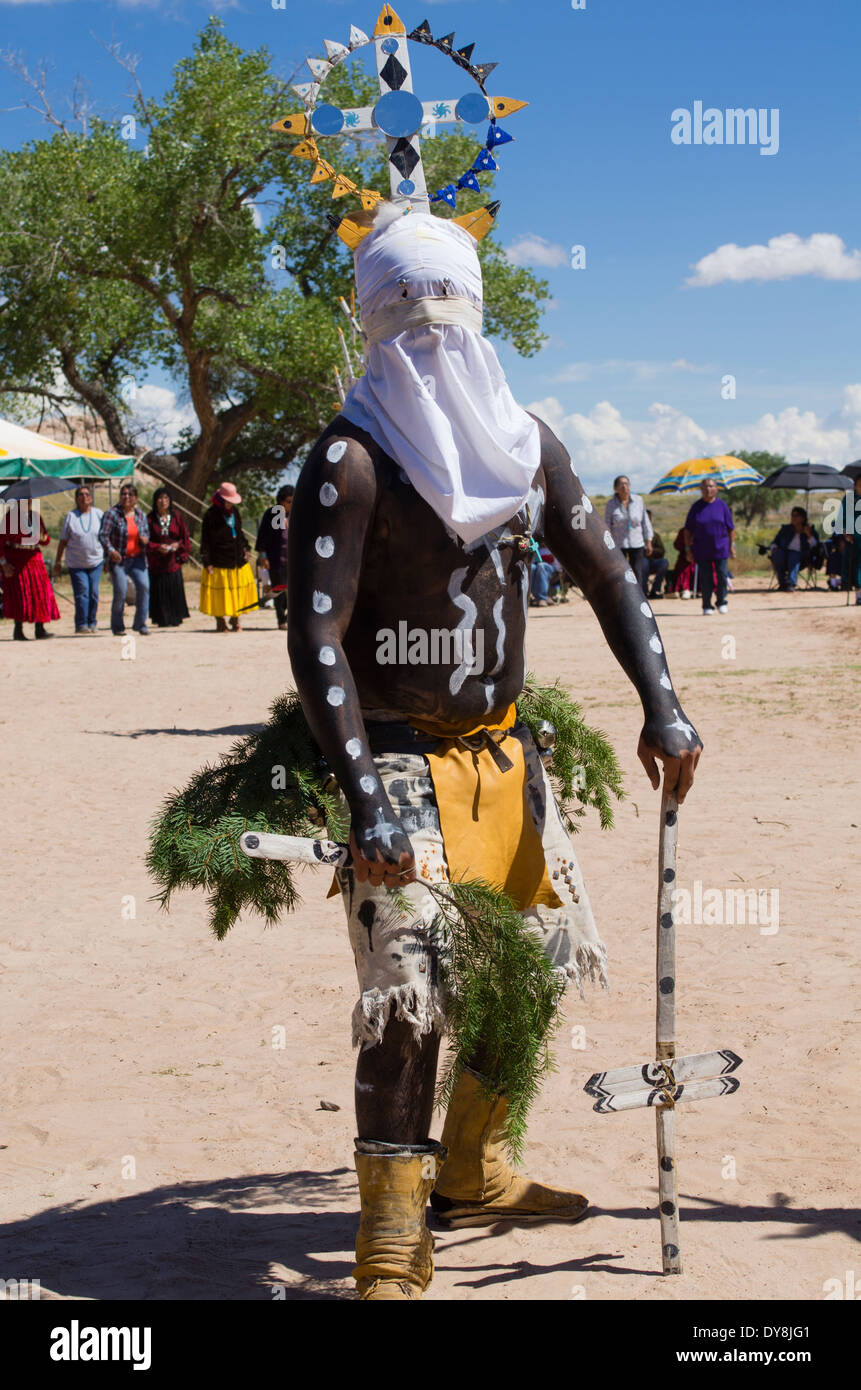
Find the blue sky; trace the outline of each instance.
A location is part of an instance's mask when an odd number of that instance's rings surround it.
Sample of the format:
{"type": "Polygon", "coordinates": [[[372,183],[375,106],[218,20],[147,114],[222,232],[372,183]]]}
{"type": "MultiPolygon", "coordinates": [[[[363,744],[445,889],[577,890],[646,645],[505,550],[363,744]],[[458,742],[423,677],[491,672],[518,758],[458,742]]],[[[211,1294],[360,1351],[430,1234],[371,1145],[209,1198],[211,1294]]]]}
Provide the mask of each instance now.
{"type": "MultiPolygon", "coordinates": [[[[397,6],[409,29],[427,16],[436,35],[455,30],[457,45],[476,40],[475,60],[500,62],[488,90],[531,102],[506,124],[518,140],[501,151],[499,237],[514,259],[534,266],[551,281],[553,301],[544,323],[551,340],[537,357],[523,361],[507,346],[499,351],[517,398],[542,412],[572,450],[589,485],[597,488],[622,469],[644,487],[682,457],[741,448],[774,448],[795,460],[808,457],[840,465],[861,455],[861,90],[857,78],[861,20],[859,0],[713,0],[588,0],[576,11],[568,0],[457,0],[452,4],[410,0],[397,6]],[[777,152],[763,155],[758,144],[677,144],[671,138],[672,114],[697,102],[720,111],[738,107],[780,113],[762,130],[777,152]],[[571,247],[585,246],[586,267],[571,269],[571,247]]],[[[268,44],[277,66],[288,76],[309,56],[323,56],[323,37],[346,41],[351,21],[369,32],[380,7],[376,0],[287,0],[283,10],[266,0],[213,3],[81,0],[0,0],[3,48],[17,50],[28,64],[53,61],[52,89],[61,95],[81,72],[99,106],[118,116],[127,109],[126,78],[98,45],[116,39],[140,55],[144,88],[160,94],[209,12],[220,12],[230,37],[249,48],[268,44]]],[[[0,114],[5,146],[44,135],[46,127],[27,110],[0,114]]],[[[460,96],[472,83],[441,55],[428,55],[438,87],[423,95],[460,96]]],[[[7,71],[0,73],[0,107],[20,105],[21,89],[7,71]]],[[[170,399],[161,382],[153,397],[170,416],[170,399]]]]}

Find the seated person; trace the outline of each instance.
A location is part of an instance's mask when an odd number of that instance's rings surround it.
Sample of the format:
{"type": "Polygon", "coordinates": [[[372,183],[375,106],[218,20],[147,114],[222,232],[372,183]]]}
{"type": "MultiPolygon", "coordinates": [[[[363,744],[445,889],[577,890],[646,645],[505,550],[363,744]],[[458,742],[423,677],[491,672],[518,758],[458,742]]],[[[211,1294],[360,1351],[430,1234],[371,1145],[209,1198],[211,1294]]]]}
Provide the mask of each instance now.
{"type": "MultiPolygon", "coordinates": [[[[669,562],[666,557],[665,548],[659,533],[654,532],[651,541],[651,553],[647,560],[647,576],[651,581],[648,593],[649,598],[661,598],[669,567],[669,562]]],[[[651,512],[647,510],[647,515],[651,521],[651,512]]]]}
{"type": "Polygon", "coordinates": [[[683,526],[678,532],[674,542],[674,546],[678,553],[675,566],[669,582],[669,591],[680,594],[681,599],[690,599],[694,584],[695,569],[692,553],[688,549],[683,526]]]}
{"type": "Polygon", "coordinates": [[[809,524],[807,511],[799,506],[792,509],[790,522],[781,527],[770,547],[770,557],[778,582],[780,591],[787,592],[796,590],[800,568],[819,567],[823,557],[821,543],[814,528],[809,524]]]}
{"type": "Polygon", "coordinates": [[[542,546],[540,558],[536,558],[532,566],[530,606],[549,606],[550,601],[567,601],[564,582],[565,577],[562,569],[552,552],[542,546]]]}

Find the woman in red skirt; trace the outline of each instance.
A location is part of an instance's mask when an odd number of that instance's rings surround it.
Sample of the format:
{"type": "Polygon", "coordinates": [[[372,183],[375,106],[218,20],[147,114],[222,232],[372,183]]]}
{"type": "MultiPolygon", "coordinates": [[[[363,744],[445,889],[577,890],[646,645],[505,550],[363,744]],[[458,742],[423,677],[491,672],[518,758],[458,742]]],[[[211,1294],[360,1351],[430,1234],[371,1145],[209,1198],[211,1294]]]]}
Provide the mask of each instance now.
{"type": "Polygon", "coordinates": [[[13,640],[27,640],[23,630],[23,622],[34,622],[36,639],[46,639],[53,635],[45,631],[45,623],[58,620],[60,615],[44,562],[39,548],[49,545],[50,537],[39,515],[37,539],[36,517],[29,501],[20,500],[10,505],[0,523],[0,570],[2,574],[3,616],[14,621],[13,640]]]}

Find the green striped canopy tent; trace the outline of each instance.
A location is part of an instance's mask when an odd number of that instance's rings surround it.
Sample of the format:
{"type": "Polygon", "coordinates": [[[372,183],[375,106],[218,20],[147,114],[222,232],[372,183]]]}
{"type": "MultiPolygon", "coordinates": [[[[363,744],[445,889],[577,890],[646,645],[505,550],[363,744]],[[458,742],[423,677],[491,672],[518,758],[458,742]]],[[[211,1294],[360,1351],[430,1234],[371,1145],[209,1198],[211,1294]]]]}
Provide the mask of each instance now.
{"type": "Polygon", "coordinates": [[[133,476],[135,460],[133,456],[125,456],[55,442],[8,420],[0,420],[0,485],[31,477],[67,478],[71,480],[109,481],[133,476]]]}

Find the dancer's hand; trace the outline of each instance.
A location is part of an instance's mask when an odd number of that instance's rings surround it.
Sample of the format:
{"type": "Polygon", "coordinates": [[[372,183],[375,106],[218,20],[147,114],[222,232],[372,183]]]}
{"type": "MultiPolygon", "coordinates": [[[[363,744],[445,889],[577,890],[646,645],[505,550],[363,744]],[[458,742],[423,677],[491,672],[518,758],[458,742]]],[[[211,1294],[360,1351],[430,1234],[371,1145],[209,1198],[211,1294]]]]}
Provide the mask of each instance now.
{"type": "Polygon", "coordinates": [[[359,882],[369,881],[373,887],[385,886],[396,889],[416,880],[415,859],[411,843],[390,807],[386,806],[382,814],[363,810],[353,814],[349,841],[355,874],[359,882]]]}
{"type": "Polygon", "coordinates": [[[653,788],[657,790],[662,785],[658,762],[663,764],[664,790],[675,795],[681,805],[691,787],[703,746],[695,729],[686,719],[682,710],[673,707],[671,720],[666,713],[648,718],[641,734],[638,747],[638,756],[645,769],[653,788]]]}

